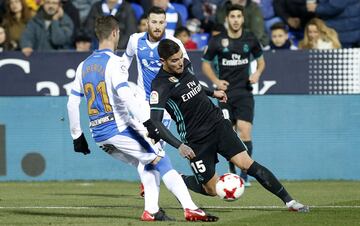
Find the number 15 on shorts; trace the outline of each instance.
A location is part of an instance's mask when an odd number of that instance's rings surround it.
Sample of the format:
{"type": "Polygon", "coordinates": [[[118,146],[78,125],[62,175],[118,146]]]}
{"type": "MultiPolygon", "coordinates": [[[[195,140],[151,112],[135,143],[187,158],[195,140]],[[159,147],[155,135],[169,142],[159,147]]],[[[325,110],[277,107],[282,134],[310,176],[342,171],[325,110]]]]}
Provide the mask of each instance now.
{"type": "Polygon", "coordinates": [[[192,162],[190,164],[196,174],[199,173],[204,173],[206,170],[206,168],[203,162],[203,160],[198,160],[200,161],[192,162]]]}

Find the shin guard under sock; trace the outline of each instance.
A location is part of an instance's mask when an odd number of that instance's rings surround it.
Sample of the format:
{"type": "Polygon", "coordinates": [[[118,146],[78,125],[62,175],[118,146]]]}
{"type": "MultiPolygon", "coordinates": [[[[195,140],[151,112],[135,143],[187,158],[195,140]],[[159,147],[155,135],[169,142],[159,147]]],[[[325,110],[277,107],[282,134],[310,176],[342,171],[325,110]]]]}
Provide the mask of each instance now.
{"type": "Polygon", "coordinates": [[[278,180],[268,169],[254,161],[247,171],[247,173],[251,176],[252,176],[266,189],[281,199],[284,203],[288,202],[292,200],[292,198],[288,193],[281,183],[278,180]]]}

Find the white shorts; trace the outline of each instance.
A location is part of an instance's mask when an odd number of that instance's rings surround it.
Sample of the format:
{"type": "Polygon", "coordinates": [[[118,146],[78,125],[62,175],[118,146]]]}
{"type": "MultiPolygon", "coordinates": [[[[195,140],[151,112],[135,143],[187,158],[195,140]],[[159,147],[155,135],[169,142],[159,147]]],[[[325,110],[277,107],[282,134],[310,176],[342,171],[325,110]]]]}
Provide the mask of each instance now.
{"type": "Polygon", "coordinates": [[[139,162],[144,165],[150,163],[158,156],[165,157],[165,152],[157,146],[152,144],[150,139],[146,135],[147,130],[141,124],[137,122],[132,120],[131,124],[123,131],[116,135],[104,141],[96,143],[101,148],[105,146],[108,147],[106,152],[116,159],[121,160],[127,163],[136,167],[138,166],[139,162]]]}

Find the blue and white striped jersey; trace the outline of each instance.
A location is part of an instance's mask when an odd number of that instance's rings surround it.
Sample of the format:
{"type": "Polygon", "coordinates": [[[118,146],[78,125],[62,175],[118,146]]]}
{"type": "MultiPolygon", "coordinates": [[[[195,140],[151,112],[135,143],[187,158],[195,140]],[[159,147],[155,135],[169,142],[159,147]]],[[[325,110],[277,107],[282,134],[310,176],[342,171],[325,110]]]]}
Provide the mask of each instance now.
{"type": "Polygon", "coordinates": [[[169,35],[173,36],[177,27],[177,24],[179,20],[181,20],[177,11],[176,11],[174,6],[170,3],[169,3],[167,8],[166,11],[166,19],[167,25],[165,31],[166,35],[171,36],[169,35]]]}
{"type": "MultiPolygon", "coordinates": [[[[130,36],[130,38],[125,52],[123,56],[128,61],[127,64],[129,68],[134,56],[136,55],[138,74],[137,85],[144,91],[144,95],[146,98],[146,100],[149,100],[151,89],[151,83],[157,74],[160,69],[161,65],[160,58],[157,49],[159,42],[155,42],[153,43],[148,40],[148,32],[144,32],[140,33],[136,33],[130,36]]],[[[165,35],[165,37],[174,41],[179,45],[184,54],[185,58],[189,59],[188,55],[183,45],[180,40],[172,36],[165,35]]]]}
{"type": "Polygon", "coordinates": [[[108,139],[118,134],[127,128],[131,119],[129,112],[133,115],[140,121],[145,121],[149,118],[148,113],[143,111],[140,103],[136,101],[133,93],[130,89],[128,83],[128,72],[127,67],[123,58],[116,55],[109,49],[104,49],[96,51],[86,59],[80,63],[76,71],[76,76],[72,86],[71,93],[69,97],[68,106],[71,134],[74,139],[81,135],[79,106],[82,96],[86,96],[88,114],[90,122],[90,130],[96,142],[100,142],[108,139]]]}

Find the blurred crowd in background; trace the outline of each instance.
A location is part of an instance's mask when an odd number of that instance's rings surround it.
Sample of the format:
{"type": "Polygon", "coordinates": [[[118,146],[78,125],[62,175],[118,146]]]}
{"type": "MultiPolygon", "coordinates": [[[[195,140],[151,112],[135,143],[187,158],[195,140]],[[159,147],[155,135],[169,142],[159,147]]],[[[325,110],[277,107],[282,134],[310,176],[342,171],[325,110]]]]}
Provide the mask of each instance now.
{"type": "Polygon", "coordinates": [[[226,8],[232,4],[238,4],[244,6],[244,28],[254,33],[264,50],[277,49],[327,49],[360,47],[360,0],[183,0],[176,1],[160,0],[32,0],[0,0],[0,51],[21,51],[28,57],[34,51],[73,50],[78,51],[91,51],[97,48],[96,38],[94,32],[94,22],[96,17],[102,15],[114,15],[119,21],[121,36],[119,43],[119,48],[124,49],[131,34],[146,31],[146,11],[154,5],[163,8],[166,12],[167,23],[166,32],[180,39],[188,50],[201,50],[205,48],[209,39],[220,32],[226,32],[226,23],[225,18],[226,8]]]}

